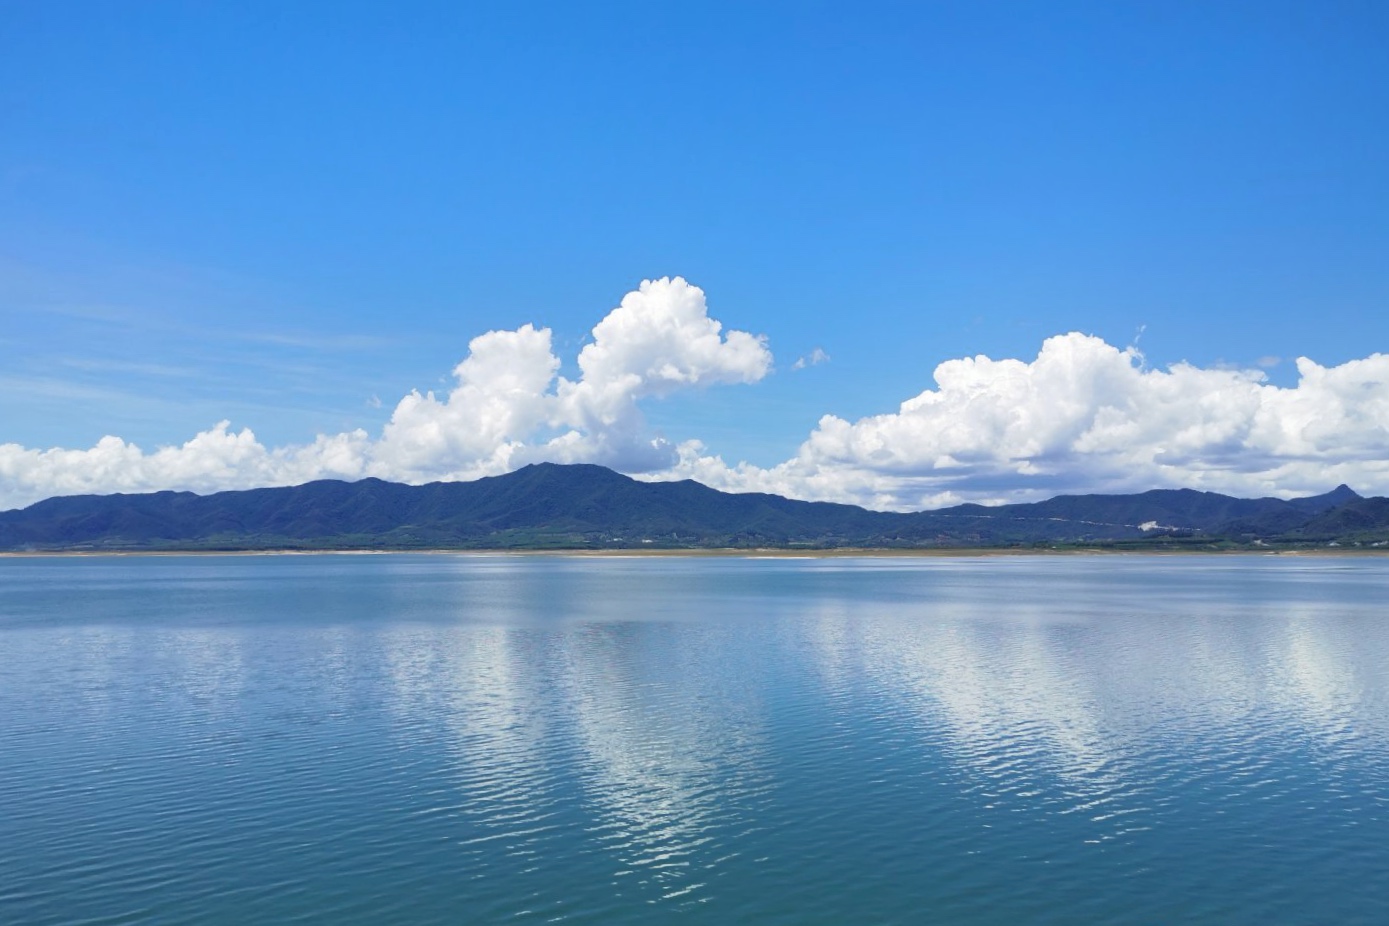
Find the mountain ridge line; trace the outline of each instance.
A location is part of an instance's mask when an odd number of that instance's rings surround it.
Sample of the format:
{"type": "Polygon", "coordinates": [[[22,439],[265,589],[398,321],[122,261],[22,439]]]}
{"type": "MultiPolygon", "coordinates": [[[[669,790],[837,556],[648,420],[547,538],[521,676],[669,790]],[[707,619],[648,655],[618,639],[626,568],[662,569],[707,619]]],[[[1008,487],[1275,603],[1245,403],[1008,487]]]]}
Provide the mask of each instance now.
{"type": "Polygon", "coordinates": [[[543,463],[468,482],[437,482],[414,486],[370,478],[358,481],[320,480],[295,486],[223,491],[206,495],[184,491],[55,497],[0,513],[0,551],[192,551],[497,549],[946,549],[1088,544],[1137,547],[1353,544],[1375,546],[1389,541],[1389,499],[1362,497],[1344,485],[1322,495],[1293,499],[1246,499],[1189,489],[1156,489],[1128,495],[1062,495],[1039,502],[991,506],[966,504],[930,511],[882,512],[842,503],[798,500],[767,493],[725,493],[694,481],[644,482],[597,465],[543,463]]]}

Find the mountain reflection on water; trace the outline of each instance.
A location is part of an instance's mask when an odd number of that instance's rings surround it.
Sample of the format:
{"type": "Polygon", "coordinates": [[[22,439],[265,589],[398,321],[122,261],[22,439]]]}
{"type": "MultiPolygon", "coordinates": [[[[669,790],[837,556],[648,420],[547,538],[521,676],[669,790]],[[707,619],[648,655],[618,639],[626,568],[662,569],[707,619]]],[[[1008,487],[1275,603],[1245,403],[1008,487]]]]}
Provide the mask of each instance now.
{"type": "Polygon", "coordinates": [[[1389,916],[1389,893],[1376,876],[1388,863],[1387,558],[1065,557],[962,559],[595,558],[476,556],[15,559],[0,561],[0,765],[0,920],[42,923],[104,917],[175,922],[315,919],[368,923],[512,919],[644,923],[659,909],[700,921],[949,922],[1045,921],[1372,922],[1389,916]]]}

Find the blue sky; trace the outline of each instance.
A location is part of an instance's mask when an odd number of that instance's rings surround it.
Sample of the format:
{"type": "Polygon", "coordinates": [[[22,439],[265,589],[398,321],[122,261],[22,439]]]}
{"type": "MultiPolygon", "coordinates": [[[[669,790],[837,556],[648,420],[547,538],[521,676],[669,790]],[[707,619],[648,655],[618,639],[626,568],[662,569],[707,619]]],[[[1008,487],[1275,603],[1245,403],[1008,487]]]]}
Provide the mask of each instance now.
{"type": "MultiPolygon", "coordinates": [[[[644,280],[681,276],[707,295],[707,313],[729,329],[763,335],[774,360],[763,373],[716,363],[689,389],[635,393],[642,440],[701,441],[704,455],[769,471],[795,455],[826,414],[853,424],[933,388],[938,364],[978,355],[1032,362],[1048,337],[1079,331],[1120,350],[1137,343],[1143,369],[1262,370],[1268,388],[1294,389],[1299,355],[1331,368],[1389,348],[1389,6],[1374,2],[1240,3],[603,4],[15,3],[0,8],[0,440],[15,452],[90,448],[106,434],[153,452],[229,420],[269,450],[360,429],[375,438],[411,389],[449,391],[472,337],[531,324],[549,329],[560,374],[574,381],[593,327],[644,280]],[[829,362],[792,368],[819,347],[829,362]]],[[[902,506],[1079,486],[1085,474],[1134,489],[1232,467],[1242,477],[1209,486],[1294,493],[1349,471],[1374,488],[1380,471],[1336,469],[1336,434],[1320,436],[1320,470],[1241,469],[1226,433],[1196,464],[1116,481],[1117,464],[1091,471],[1050,444],[1010,468],[936,481],[922,468],[960,466],[964,456],[899,455],[887,487],[705,474],[715,483],[902,506]]],[[[66,488],[159,487],[149,481],[55,481],[0,465],[14,504],[66,488]]],[[[1361,463],[1389,455],[1389,423],[1371,412],[1343,437],[1361,463]]],[[[459,478],[482,471],[443,463],[432,469],[370,470],[404,478],[459,478]]],[[[253,474],[164,480],[200,489],[256,481],[253,474]]],[[[528,446],[580,425],[552,414],[528,446]]],[[[1365,368],[1353,388],[1374,390],[1378,372],[1365,368]]]]}

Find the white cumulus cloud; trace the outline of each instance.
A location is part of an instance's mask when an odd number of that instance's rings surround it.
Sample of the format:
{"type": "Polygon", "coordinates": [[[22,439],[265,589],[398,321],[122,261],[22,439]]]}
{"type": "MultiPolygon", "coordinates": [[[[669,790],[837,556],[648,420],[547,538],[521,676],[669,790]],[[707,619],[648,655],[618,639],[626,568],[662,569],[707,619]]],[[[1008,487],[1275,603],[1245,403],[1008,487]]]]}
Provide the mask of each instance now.
{"type": "Polygon", "coordinates": [[[557,408],[550,424],[570,429],[546,445],[546,459],[598,462],[628,471],[645,471],[671,466],[676,460],[675,448],[645,438],[638,400],[667,395],[678,390],[720,384],[753,383],[768,375],[773,359],[762,338],[737,330],[721,335],[722,325],[708,315],[704,292],[679,278],[644,282],[638,290],[631,293],[593,329],[593,339],[577,356],[582,377],[574,383],[561,378],[557,388],[557,408]]]}
{"type": "MultiPolygon", "coordinates": [[[[591,339],[577,355],[578,378],[562,377],[550,330],[527,324],[515,330],[486,332],[472,340],[448,393],[412,392],[399,401],[378,437],[361,430],[321,436],[306,444],[267,449],[248,428],[235,432],[225,420],[179,445],[147,451],[110,435],[89,449],[36,449],[0,444],[0,510],[55,495],[185,489],[198,492],[371,476],[412,483],[477,478],[541,461],[601,463],[648,479],[692,478],[719,488],[849,502],[885,509],[929,508],[964,501],[1030,500],[1066,492],[1131,492],[1157,487],[1190,487],[1246,496],[1312,494],[1345,482],[1362,492],[1389,493],[1389,356],[1377,354],[1329,368],[1300,358],[1296,385],[1277,387],[1258,369],[1203,368],[1184,363],[1153,369],[1135,346],[1119,349],[1096,337],[1074,333],[1048,338],[1032,360],[978,357],[947,360],[935,367],[934,385],[888,412],[853,421],[826,414],[791,458],[776,466],[730,465],[695,439],[675,446],[653,435],[641,412],[642,401],[714,385],[758,382],[770,372],[773,358],[762,337],[724,327],[709,314],[704,292],[680,278],[646,281],[594,326],[591,339]]],[[[818,348],[794,366],[814,365],[829,358],[818,348]]]]}
{"type": "Polygon", "coordinates": [[[525,325],[514,331],[491,331],[471,340],[467,357],[453,370],[458,385],[444,398],[412,392],[399,401],[378,442],[370,448],[372,474],[413,482],[450,477],[463,479],[507,470],[513,456],[527,447],[526,440],[552,417],[556,400],[551,388],[561,362],[551,351],[551,330],[525,325]]]}
{"type": "Polygon", "coordinates": [[[936,506],[964,500],[993,501],[1032,499],[1066,492],[1139,491],[1157,487],[1189,487],[1249,496],[1315,493],[1345,482],[1363,491],[1389,491],[1389,356],[1378,354],[1328,369],[1305,358],[1298,360],[1299,382],[1291,389],[1273,386],[1260,371],[1201,368],[1183,363],[1164,370],[1148,368],[1137,348],[1118,349],[1095,337],[1074,333],[1048,338],[1033,361],[979,357],[950,360],[935,368],[935,386],[902,403],[896,412],[850,421],[827,414],[791,459],[775,467],[728,466],[696,444],[684,445],[678,471],[716,486],[905,509],[936,506]]]}
{"type": "Polygon", "coordinates": [[[202,492],[298,483],[318,478],[362,478],[365,474],[364,458],[370,443],[366,432],[359,430],[331,436],[321,435],[311,444],[270,450],[258,442],[250,429],[232,432],[226,420],[179,446],[162,447],[150,453],[117,437],[105,436],[89,449],[28,449],[15,444],[0,444],[0,510],[46,497],[60,495],[141,492],[174,488],[202,492]]]}
{"type": "Polygon", "coordinates": [[[473,339],[466,357],[455,369],[456,386],[446,395],[412,392],[400,400],[377,440],[361,430],[319,437],[310,444],[270,449],[258,442],[251,430],[232,431],[225,420],[185,443],[148,452],[113,435],[84,450],[35,450],[15,444],[0,444],[0,510],[55,495],[183,489],[201,492],[257,486],[294,484],[318,478],[356,479],[370,476],[415,483],[444,479],[469,479],[508,471],[531,461],[599,462],[631,473],[667,469],[678,461],[677,449],[649,433],[638,404],[642,399],[720,384],[756,382],[770,371],[773,358],[762,337],[736,330],[726,331],[709,315],[704,292],[679,277],[644,282],[598,323],[577,359],[581,376],[574,382],[558,375],[561,364],[553,352],[550,329],[525,325],[514,331],[490,331],[473,339]]]}

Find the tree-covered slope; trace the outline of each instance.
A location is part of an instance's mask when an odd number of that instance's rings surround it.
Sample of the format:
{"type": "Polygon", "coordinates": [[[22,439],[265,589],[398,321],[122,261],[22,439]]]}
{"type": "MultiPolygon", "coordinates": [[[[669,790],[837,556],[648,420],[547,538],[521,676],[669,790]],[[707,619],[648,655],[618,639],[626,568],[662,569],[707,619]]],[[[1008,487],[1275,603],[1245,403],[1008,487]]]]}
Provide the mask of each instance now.
{"type": "Polygon", "coordinates": [[[968,505],[917,514],[876,512],[849,505],[799,501],[768,494],[729,494],[692,482],[641,482],[598,466],[538,464],[502,476],[412,487],[369,478],[358,482],[320,481],[298,486],[197,495],[187,492],[53,498],[20,510],[0,512],[0,550],[115,549],[262,549],[599,547],[908,546],[983,546],[1026,543],[1133,541],[1180,534],[1212,537],[1322,539],[1350,531],[1370,539],[1385,528],[1384,499],[1363,499],[1344,486],[1326,495],[1289,501],[1268,498],[1249,500],[1190,490],[1159,490],[1132,495],[1061,496],[1041,503],[995,507],[968,505]]]}

